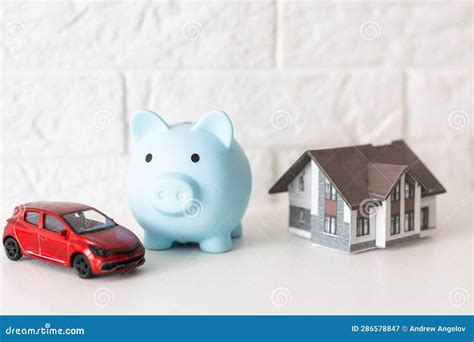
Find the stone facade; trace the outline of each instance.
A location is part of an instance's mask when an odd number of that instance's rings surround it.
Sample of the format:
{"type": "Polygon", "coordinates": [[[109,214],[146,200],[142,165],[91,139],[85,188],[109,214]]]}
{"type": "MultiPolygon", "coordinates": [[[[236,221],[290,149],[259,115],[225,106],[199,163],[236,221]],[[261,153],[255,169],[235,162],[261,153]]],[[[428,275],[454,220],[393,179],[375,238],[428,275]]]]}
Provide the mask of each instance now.
{"type": "Polygon", "coordinates": [[[345,203],[338,193],[337,195],[336,202],[336,235],[329,234],[324,232],[325,208],[325,176],[319,169],[319,175],[318,179],[319,183],[318,204],[318,215],[312,215],[311,222],[311,239],[314,243],[344,252],[350,252],[349,245],[350,247],[350,224],[344,221],[344,207],[345,203]]]}
{"type": "Polygon", "coordinates": [[[365,250],[370,249],[376,248],[375,244],[375,240],[371,240],[369,241],[360,243],[352,244],[350,247],[350,252],[356,252],[365,250]]]}
{"type": "Polygon", "coordinates": [[[320,245],[344,252],[350,252],[350,220],[345,220],[344,211],[345,202],[338,193],[336,200],[336,234],[334,235],[324,232],[325,209],[325,176],[318,167],[312,167],[310,162],[294,179],[290,184],[288,189],[290,198],[289,223],[289,227],[298,229],[305,233],[316,244],[320,245]],[[300,177],[304,177],[304,191],[299,187],[300,177]],[[318,181],[318,186],[314,187],[311,183],[313,181],[318,181]],[[317,172],[317,177],[312,177],[311,172],[317,172]],[[315,207],[312,201],[316,202],[317,195],[317,206],[315,207]],[[311,193],[317,188],[317,194],[311,193]]]}
{"type": "Polygon", "coordinates": [[[420,238],[420,234],[416,234],[412,235],[396,239],[390,240],[386,242],[386,247],[388,247],[402,243],[414,240],[416,240],[420,238]]]}

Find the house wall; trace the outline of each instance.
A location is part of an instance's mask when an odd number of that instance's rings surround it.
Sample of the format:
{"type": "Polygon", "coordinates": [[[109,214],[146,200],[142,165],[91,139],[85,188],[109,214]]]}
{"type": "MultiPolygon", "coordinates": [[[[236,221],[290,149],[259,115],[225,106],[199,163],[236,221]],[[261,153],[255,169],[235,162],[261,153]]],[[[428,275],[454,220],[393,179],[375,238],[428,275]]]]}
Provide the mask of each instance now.
{"type": "Polygon", "coordinates": [[[292,206],[290,206],[289,215],[289,229],[291,233],[304,237],[309,239],[311,235],[311,217],[310,210],[303,208],[292,206]]]}
{"type": "Polygon", "coordinates": [[[415,227],[414,231],[419,234],[420,233],[421,221],[421,187],[419,183],[415,181],[415,186],[414,207],[414,223],[415,227]]]}
{"type": "Polygon", "coordinates": [[[354,210],[351,212],[350,229],[351,238],[350,243],[350,252],[355,252],[375,248],[376,242],[376,229],[378,209],[374,208],[370,208],[369,213],[369,227],[370,231],[368,235],[361,236],[357,236],[357,222],[358,210],[354,210]]]}
{"type": "Polygon", "coordinates": [[[391,205],[390,196],[386,201],[382,201],[381,205],[379,207],[375,219],[376,228],[375,226],[376,233],[375,231],[376,237],[376,247],[382,248],[386,248],[387,227],[390,227],[390,217],[391,205]]]}
{"type": "Polygon", "coordinates": [[[432,229],[436,227],[436,196],[427,196],[425,197],[421,197],[420,202],[420,216],[419,221],[421,225],[421,208],[425,207],[429,207],[428,224],[429,229],[427,230],[421,230],[420,228],[420,236],[425,236],[431,233],[432,229]]]}
{"type": "Polygon", "coordinates": [[[347,222],[352,223],[352,216],[353,214],[349,206],[345,203],[344,204],[344,222],[347,222]]]}
{"type": "Polygon", "coordinates": [[[311,206],[311,167],[309,162],[308,164],[293,180],[288,186],[288,190],[290,206],[298,207],[303,208],[310,210],[311,206]],[[304,183],[304,189],[302,192],[299,187],[299,179],[302,175],[304,183]]]}
{"type": "Polygon", "coordinates": [[[420,218],[420,210],[421,188],[418,182],[415,182],[414,215],[414,222],[415,226],[413,231],[405,232],[405,175],[402,175],[400,182],[400,233],[395,235],[390,235],[390,229],[391,213],[390,206],[391,200],[389,195],[387,202],[387,223],[385,229],[385,234],[386,238],[385,247],[388,247],[395,244],[408,241],[414,239],[420,238],[420,226],[419,222],[420,218]]]}
{"type": "Polygon", "coordinates": [[[325,181],[326,177],[318,167],[314,166],[318,171],[318,202],[317,215],[315,211],[311,216],[311,240],[316,244],[320,245],[344,252],[350,252],[350,247],[351,231],[350,227],[351,223],[351,217],[347,213],[347,205],[340,195],[337,192],[336,201],[336,235],[332,235],[324,232],[325,204],[325,181]]]}
{"type": "Polygon", "coordinates": [[[310,239],[311,223],[311,188],[312,184],[311,171],[311,166],[309,162],[308,164],[293,180],[288,187],[288,192],[290,208],[289,213],[289,230],[293,233],[310,239]],[[304,185],[304,190],[300,190],[299,179],[302,175],[303,179],[304,185]]]}
{"type": "Polygon", "coordinates": [[[311,169],[311,214],[314,215],[319,215],[319,188],[320,190],[319,184],[320,172],[319,168],[314,161],[310,161],[311,169]]]}

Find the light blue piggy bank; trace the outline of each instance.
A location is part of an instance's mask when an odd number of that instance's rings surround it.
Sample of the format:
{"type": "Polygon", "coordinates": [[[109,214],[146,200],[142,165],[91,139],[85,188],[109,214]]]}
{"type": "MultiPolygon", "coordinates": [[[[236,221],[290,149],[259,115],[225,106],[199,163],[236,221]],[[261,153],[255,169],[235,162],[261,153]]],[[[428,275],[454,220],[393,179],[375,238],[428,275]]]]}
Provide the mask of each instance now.
{"type": "Polygon", "coordinates": [[[129,168],[128,183],[128,199],[131,210],[136,219],[145,232],[144,244],[147,249],[157,250],[170,248],[174,241],[183,243],[192,242],[198,243],[201,250],[211,253],[220,253],[229,251],[232,247],[232,238],[239,237],[242,233],[241,219],[247,207],[251,190],[251,174],[249,162],[243,150],[233,136],[233,125],[227,114],[221,111],[211,111],[194,124],[188,122],[169,125],[156,113],[143,109],[133,114],[130,125],[134,146],[129,168]]]}

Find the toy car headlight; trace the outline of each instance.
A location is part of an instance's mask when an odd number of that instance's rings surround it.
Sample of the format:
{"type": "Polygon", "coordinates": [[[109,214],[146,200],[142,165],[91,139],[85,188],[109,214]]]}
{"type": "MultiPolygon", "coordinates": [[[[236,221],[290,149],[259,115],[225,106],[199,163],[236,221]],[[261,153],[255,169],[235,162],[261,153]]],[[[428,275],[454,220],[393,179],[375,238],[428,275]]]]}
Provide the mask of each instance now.
{"type": "Polygon", "coordinates": [[[111,254],[110,252],[93,245],[89,245],[89,247],[91,251],[94,255],[103,257],[108,256],[112,255],[111,254]]]}

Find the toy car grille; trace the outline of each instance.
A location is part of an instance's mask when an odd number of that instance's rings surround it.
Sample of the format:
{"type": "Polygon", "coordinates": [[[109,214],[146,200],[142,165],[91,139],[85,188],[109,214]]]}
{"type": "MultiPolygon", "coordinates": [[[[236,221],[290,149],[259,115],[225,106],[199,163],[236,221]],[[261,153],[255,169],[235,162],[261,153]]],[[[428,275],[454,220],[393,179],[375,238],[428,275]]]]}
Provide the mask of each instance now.
{"type": "Polygon", "coordinates": [[[108,271],[126,268],[137,266],[140,264],[142,264],[145,260],[143,255],[141,255],[141,256],[126,260],[114,262],[109,262],[102,265],[101,270],[104,271],[108,271]]]}
{"type": "Polygon", "coordinates": [[[126,254],[130,255],[134,253],[141,245],[140,243],[139,243],[127,249],[121,249],[111,250],[112,254],[126,254]]]}

